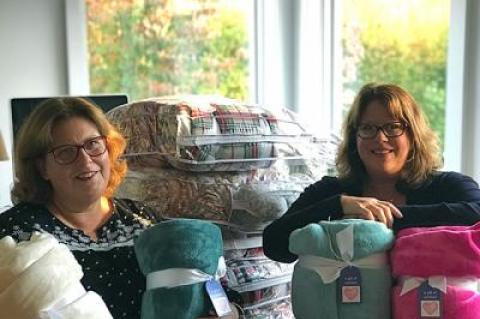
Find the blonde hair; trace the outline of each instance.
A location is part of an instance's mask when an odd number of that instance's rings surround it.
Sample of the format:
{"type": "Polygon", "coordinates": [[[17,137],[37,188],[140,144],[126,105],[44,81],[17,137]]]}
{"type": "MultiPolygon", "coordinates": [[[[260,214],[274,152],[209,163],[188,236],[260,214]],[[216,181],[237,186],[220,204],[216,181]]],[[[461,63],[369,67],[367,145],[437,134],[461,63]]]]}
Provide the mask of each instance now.
{"type": "Polygon", "coordinates": [[[355,99],[348,113],[342,129],[343,139],[337,154],[336,163],[339,178],[355,182],[364,181],[367,176],[365,168],[358,154],[356,139],[357,130],[361,117],[370,103],[376,101],[383,105],[395,118],[407,125],[406,132],[409,136],[411,147],[408,160],[401,173],[400,181],[410,187],[414,188],[422,184],[434,171],[442,166],[442,162],[437,135],[429,126],[424,114],[410,94],[399,86],[391,84],[381,84],[369,83],[362,87],[355,99]]]}
{"type": "Polygon", "coordinates": [[[79,117],[91,121],[97,128],[102,136],[106,136],[109,160],[111,164],[110,178],[104,195],[108,197],[112,196],[126,174],[127,166],[124,160],[120,159],[126,145],[126,141],[118,131],[108,120],[99,108],[85,99],[70,97],[49,99],[37,106],[29,116],[18,133],[18,137],[15,149],[15,180],[12,191],[12,202],[27,202],[39,204],[47,204],[52,194],[52,188],[49,182],[43,179],[37,167],[37,159],[44,157],[52,146],[52,137],[51,133],[54,126],[60,122],[72,118],[79,117]]]}

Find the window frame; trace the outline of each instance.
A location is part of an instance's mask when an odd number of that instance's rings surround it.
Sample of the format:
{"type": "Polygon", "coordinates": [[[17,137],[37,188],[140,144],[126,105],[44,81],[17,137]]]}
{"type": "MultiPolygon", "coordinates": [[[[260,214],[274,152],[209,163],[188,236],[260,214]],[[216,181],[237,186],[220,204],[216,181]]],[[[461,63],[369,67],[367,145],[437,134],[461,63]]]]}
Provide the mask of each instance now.
{"type": "Polygon", "coordinates": [[[68,93],[71,95],[86,95],[90,94],[90,82],[88,62],[87,24],[86,21],[86,5],[84,0],[69,0],[65,2],[65,22],[67,54],[67,65],[68,93]]]}
{"type": "Polygon", "coordinates": [[[477,0],[451,0],[451,13],[447,75],[446,127],[445,132],[445,150],[444,155],[445,169],[457,171],[467,174],[480,182],[480,136],[480,126],[475,124],[480,122],[480,90],[478,85],[480,79],[480,4],[477,0]]]}

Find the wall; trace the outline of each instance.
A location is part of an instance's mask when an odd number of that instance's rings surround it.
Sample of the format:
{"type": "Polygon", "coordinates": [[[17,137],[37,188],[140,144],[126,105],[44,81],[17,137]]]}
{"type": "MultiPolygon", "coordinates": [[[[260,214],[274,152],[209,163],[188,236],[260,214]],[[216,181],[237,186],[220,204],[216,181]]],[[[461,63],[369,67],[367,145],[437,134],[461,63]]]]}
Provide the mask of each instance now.
{"type": "MultiPolygon", "coordinates": [[[[65,95],[68,89],[65,30],[65,0],[0,0],[0,42],[2,46],[0,53],[0,72],[1,76],[0,93],[0,128],[5,140],[11,158],[12,152],[12,144],[10,99],[16,97],[28,97],[58,95],[65,95]]],[[[9,192],[13,181],[12,164],[9,160],[8,162],[0,162],[0,211],[4,210],[6,206],[11,205],[9,192]]]]}

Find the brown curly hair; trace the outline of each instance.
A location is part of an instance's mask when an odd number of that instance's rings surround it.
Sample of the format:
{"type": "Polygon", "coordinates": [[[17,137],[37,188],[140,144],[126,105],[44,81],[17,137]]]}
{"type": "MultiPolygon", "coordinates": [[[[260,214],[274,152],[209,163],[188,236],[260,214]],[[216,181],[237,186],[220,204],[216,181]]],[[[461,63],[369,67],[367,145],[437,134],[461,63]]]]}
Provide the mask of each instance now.
{"type": "Polygon", "coordinates": [[[13,202],[27,202],[39,204],[47,204],[51,198],[52,188],[48,181],[43,179],[37,168],[36,160],[45,156],[52,146],[52,137],[51,133],[54,126],[61,121],[71,118],[78,117],[84,118],[94,123],[101,135],[106,136],[109,159],[111,166],[110,177],[104,196],[111,197],[124,178],[127,170],[127,163],[119,157],[124,153],[126,141],[116,128],[111,124],[100,109],[86,99],[73,97],[48,99],[36,107],[26,120],[18,133],[18,137],[15,149],[14,161],[15,179],[11,194],[13,202]]]}
{"type": "Polygon", "coordinates": [[[381,84],[369,83],[362,87],[355,99],[343,124],[342,131],[343,139],[338,151],[336,161],[336,166],[339,178],[353,182],[360,183],[365,180],[367,174],[364,166],[358,154],[356,141],[357,129],[362,115],[369,104],[374,101],[378,101],[397,119],[407,124],[407,133],[410,139],[411,147],[409,158],[400,176],[400,181],[409,187],[414,188],[422,184],[434,171],[442,166],[442,160],[437,136],[429,126],[424,114],[411,95],[399,86],[391,84],[381,84]]]}

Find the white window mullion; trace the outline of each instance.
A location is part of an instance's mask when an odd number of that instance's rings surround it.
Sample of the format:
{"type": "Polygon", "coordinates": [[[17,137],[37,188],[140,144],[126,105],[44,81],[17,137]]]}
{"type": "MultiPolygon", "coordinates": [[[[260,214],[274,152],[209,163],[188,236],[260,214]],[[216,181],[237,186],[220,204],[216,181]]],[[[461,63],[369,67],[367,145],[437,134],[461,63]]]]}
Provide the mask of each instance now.
{"type": "Polygon", "coordinates": [[[256,51],[256,64],[257,94],[258,102],[272,108],[281,107],[288,107],[296,109],[293,97],[295,95],[294,88],[294,59],[295,15],[296,1],[290,0],[279,0],[277,1],[256,1],[256,18],[256,51]]]}
{"type": "Polygon", "coordinates": [[[445,125],[445,135],[444,168],[447,170],[461,171],[462,145],[462,136],[461,129],[463,122],[463,110],[464,82],[463,75],[465,71],[465,34],[466,0],[451,1],[451,8],[448,50],[446,90],[445,125]]]}
{"type": "Polygon", "coordinates": [[[331,2],[331,13],[332,19],[331,23],[332,27],[331,31],[332,49],[332,63],[331,78],[330,80],[332,84],[331,93],[331,106],[332,110],[331,127],[331,131],[339,135],[341,130],[341,125],[343,121],[342,86],[343,77],[342,73],[343,67],[342,55],[343,57],[342,46],[342,10],[343,0],[336,0],[331,2]]]}
{"type": "Polygon", "coordinates": [[[85,7],[85,0],[65,0],[65,21],[66,29],[67,61],[68,87],[68,93],[71,95],[86,95],[90,93],[88,62],[87,28],[87,23],[85,7]]]}
{"type": "Polygon", "coordinates": [[[264,60],[265,62],[264,55],[264,13],[265,15],[264,1],[253,1],[253,12],[251,15],[253,18],[253,23],[250,24],[250,44],[251,46],[249,51],[250,53],[250,89],[251,95],[255,103],[263,103],[264,99],[264,60]]]}
{"type": "Polygon", "coordinates": [[[333,11],[334,13],[333,0],[303,0],[298,2],[299,9],[298,20],[298,38],[296,42],[297,51],[296,58],[297,63],[296,74],[296,102],[300,113],[310,124],[318,136],[327,136],[332,131],[334,115],[333,108],[333,95],[335,91],[334,78],[334,71],[335,67],[334,60],[335,53],[334,36],[335,29],[333,11]]]}
{"type": "Polygon", "coordinates": [[[480,2],[477,0],[467,0],[466,12],[465,49],[466,54],[465,58],[464,91],[463,108],[464,112],[462,166],[462,171],[473,177],[480,183],[480,83],[480,65],[479,61],[480,55],[480,2]]]}

